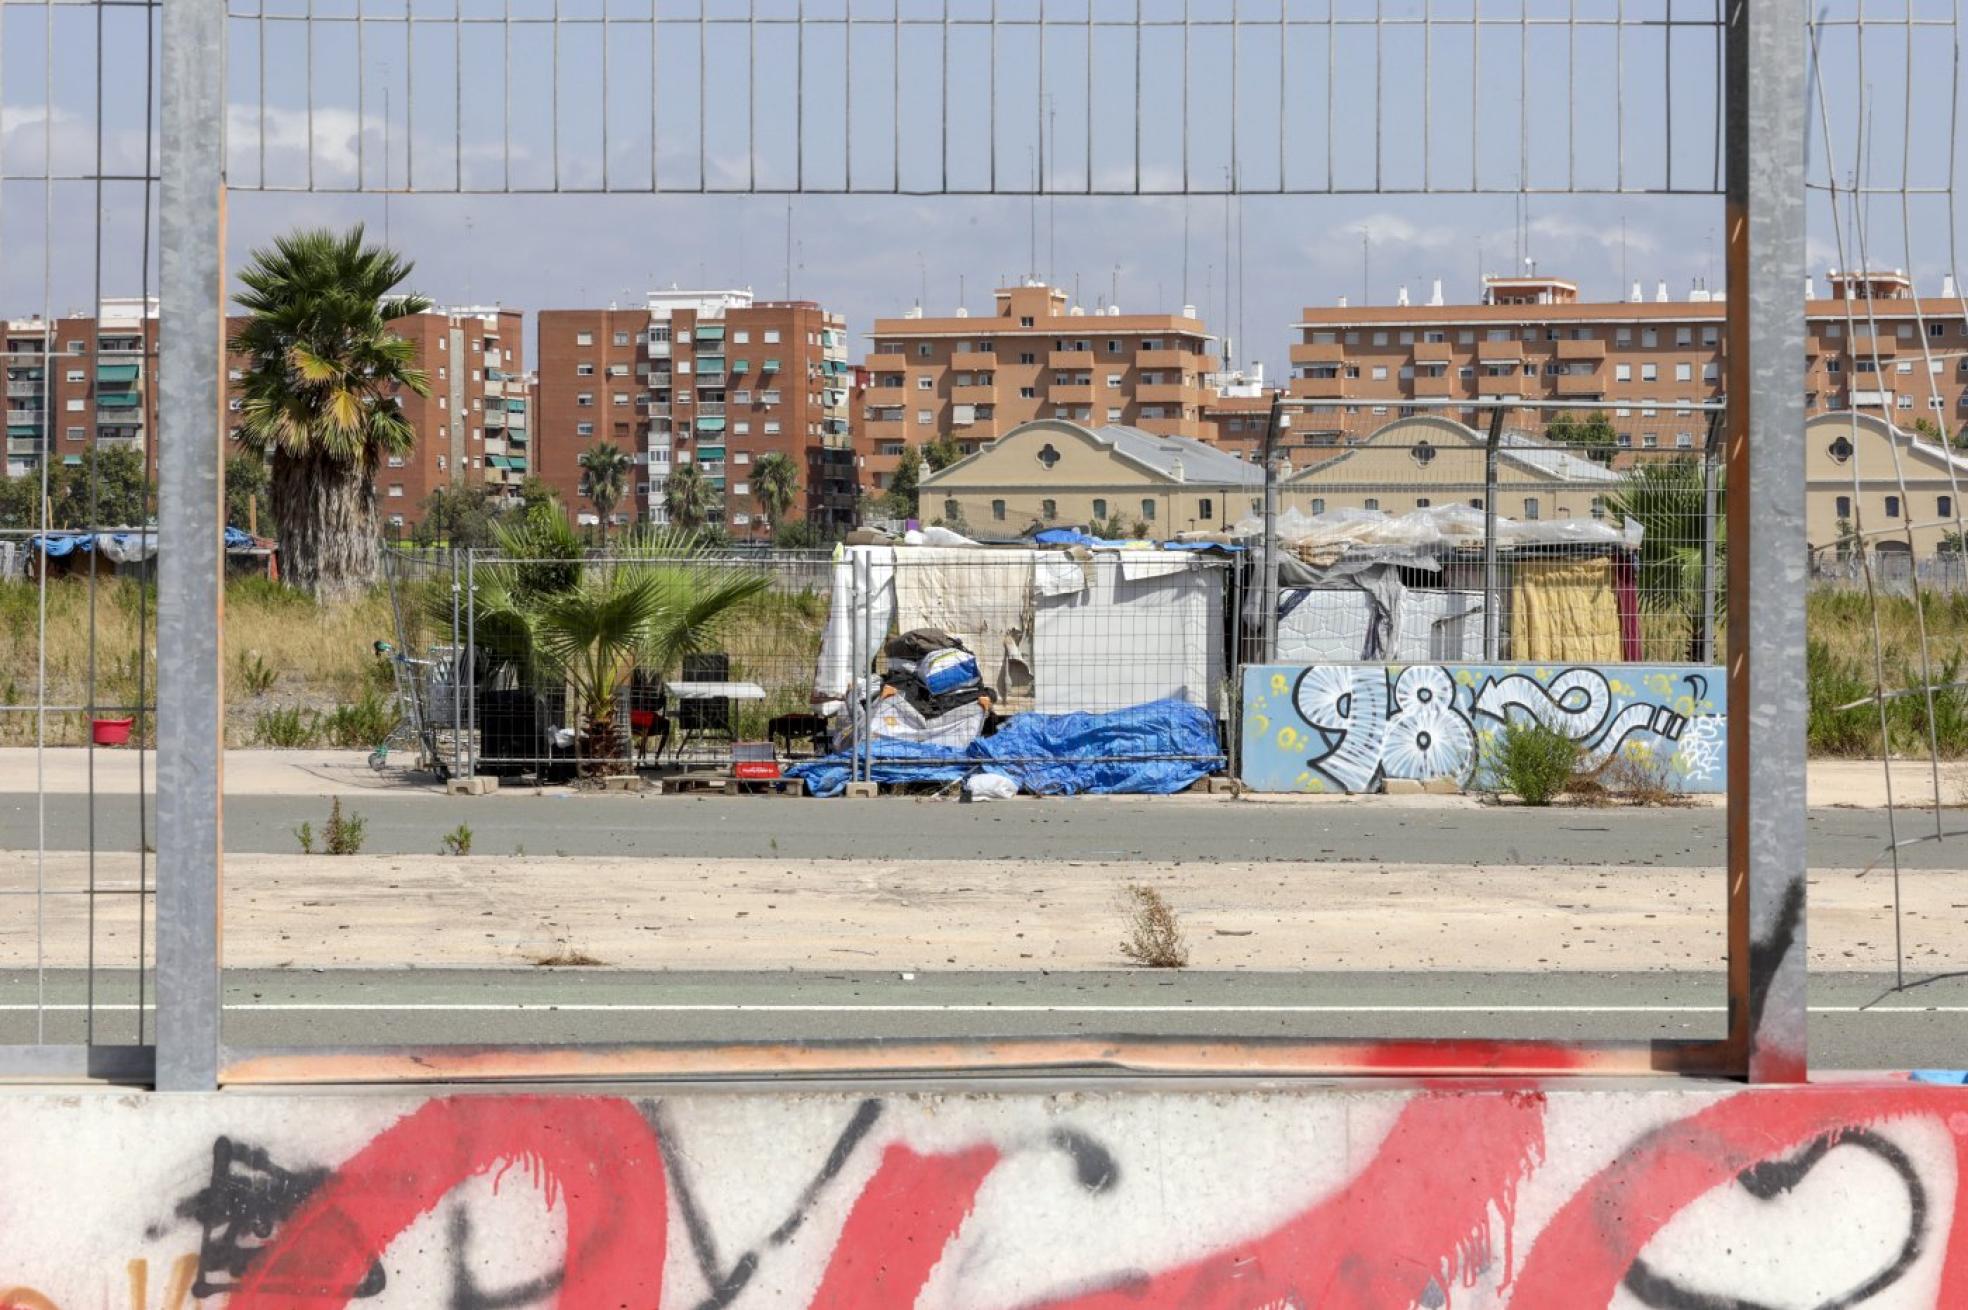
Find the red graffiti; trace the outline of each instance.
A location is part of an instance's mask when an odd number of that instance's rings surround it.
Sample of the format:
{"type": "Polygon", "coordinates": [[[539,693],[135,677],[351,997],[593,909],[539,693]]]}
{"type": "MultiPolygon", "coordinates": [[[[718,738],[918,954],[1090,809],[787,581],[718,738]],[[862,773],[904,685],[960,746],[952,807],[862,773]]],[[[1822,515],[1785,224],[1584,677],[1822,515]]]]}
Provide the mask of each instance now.
{"type": "Polygon", "coordinates": [[[1001,1157],[995,1147],[983,1146],[950,1155],[924,1156],[897,1144],[886,1149],[880,1167],[856,1201],[839,1236],[829,1268],[811,1304],[831,1310],[883,1310],[914,1305],[947,1246],[970,1213],[977,1190],[1001,1157]]]}
{"type": "Polygon", "coordinates": [[[376,1258],[402,1231],[468,1178],[521,1168],[540,1184],[550,1204],[565,1204],[566,1248],[559,1304],[572,1310],[590,1307],[655,1307],[660,1301],[667,1231],[667,1191],[654,1133],[632,1104],[620,1099],[567,1097],[465,1097],[430,1102],[386,1130],[336,1170],[333,1176],[287,1223],[229,1301],[227,1310],[342,1310],[376,1258]]]}
{"type": "MultiPolygon", "coordinates": [[[[1511,1303],[1515,1310],[1569,1310],[1576,1306],[1605,1306],[1647,1243],[1686,1206],[1755,1165],[1792,1153],[1815,1139],[1898,1118],[1932,1115],[1960,1099],[1935,1088],[1825,1088],[1742,1093],[1648,1134],[1588,1182],[1542,1230],[1528,1254],[1511,1303]]],[[[1944,1245],[1946,1256],[1936,1306],[1968,1306],[1968,1203],[1957,1199],[1944,1245]]],[[[1968,1181],[1968,1134],[1954,1133],[1956,1179],[1968,1181]]]]}
{"type": "Polygon", "coordinates": [[[1108,1310],[1179,1306],[1187,1310],[1240,1310],[1270,1304],[1317,1306],[1322,1310],[1379,1310],[1416,1304],[1431,1280],[1446,1291],[1488,1265],[1492,1206],[1502,1214],[1502,1232],[1509,1234],[1517,1186],[1543,1155],[1543,1096],[1519,1091],[1422,1094],[1407,1104],[1373,1158],[1345,1187],[1265,1235],[1225,1248],[1198,1261],[1102,1292],[1055,1303],[1055,1310],[1108,1310]]]}

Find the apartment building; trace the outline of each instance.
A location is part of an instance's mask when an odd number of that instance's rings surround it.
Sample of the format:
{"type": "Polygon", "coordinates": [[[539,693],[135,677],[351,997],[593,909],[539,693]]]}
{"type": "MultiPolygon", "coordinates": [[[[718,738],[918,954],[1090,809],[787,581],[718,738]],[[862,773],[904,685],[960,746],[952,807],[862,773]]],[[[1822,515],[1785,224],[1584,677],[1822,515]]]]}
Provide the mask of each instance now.
{"type": "Polygon", "coordinates": [[[917,309],[902,317],[876,320],[866,364],[871,380],[860,412],[863,472],[875,488],[887,485],[905,448],[952,436],[967,454],[1035,418],[1058,418],[1093,427],[1125,425],[1158,435],[1200,436],[1211,377],[1219,370],[1212,339],[1190,306],[1178,314],[1121,315],[1115,307],[1095,313],[1070,305],[1068,292],[1042,282],[997,289],[991,317],[971,317],[964,308],[949,318],[927,318],[917,309]]]}
{"type": "Polygon", "coordinates": [[[1269,424],[1273,401],[1281,392],[1280,388],[1267,385],[1261,364],[1250,370],[1218,375],[1202,403],[1197,437],[1220,450],[1253,463],[1261,463],[1265,432],[1269,424]]]}
{"type": "Polygon", "coordinates": [[[598,440],[612,440],[630,454],[637,470],[629,496],[611,512],[616,523],[667,523],[664,486],[672,469],[693,463],[723,500],[723,522],[738,539],[765,539],[774,527],[750,472],[766,454],[787,454],[800,470],[800,488],[789,517],[837,530],[853,525],[855,482],[849,401],[852,386],[844,320],[813,301],[756,301],[749,290],[651,292],[643,309],[541,311],[539,315],[539,428],[546,436],[541,473],[582,521],[597,522],[596,508],[580,495],[580,453],[598,440]]]}
{"type": "Polygon", "coordinates": [[[7,319],[4,340],[7,383],[7,435],[5,473],[10,477],[37,475],[44,456],[75,465],[93,442],[103,449],[126,445],[146,452],[152,475],[155,469],[154,435],[157,429],[157,398],[154,382],[157,354],[157,306],[155,298],[105,298],[94,315],[71,315],[50,321],[37,317],[7,319]]]}
{"type": "MultiPolygon", "coordinates": [[[[391,321],[391,330],[415,343],[418,363],[428,376],[429,394],[399,393],[397,398],[417,439],[409,453],[387,456],[375,475],[378,512],[387,532],[413,529],[421,520],[424,501],[439,486],[482,484],[502,500],[517,501],[519,486],[530,472],[532,443],[524,355],[523,313],[494,306],[468,306],[433,310],[391,321]]],[[[237,384],[244,376],[247,361],[235,355],[228,360],[228,383],[237,384]]],[[[228,405],[236,415],[242,402],[234,384],[228,405]]],[[[244,324],[242,315],[228,319],[229,336],[244,324]]]]}
{"type": "MultiPolygon", "coordinates": [[[[1486,277],[1481,304],[1445,305],[1438,282],[1428,304],[1408,304],[1405,291],[1393,306],[1308,308],[1298,326],[1301,340],[1291,348],[1290,395],[1299,401],[1291,443],[1321,446],[1355,443],[1396,418],[1422,413],[1441,414],[1483,429],[1490,411],[1456,401],[1509,399],[1610,402],[1608,415],[1623,450],[1699,450],[1705,438],[1706,413],[1691,406],[1723,396],[1724,294],[1698,289],[1682,300],[1670,299],[1663,283],[1649,300],[1636,283],[1626,301],[1581,302],[1576,283],[1550,276],[1486,277]]],[[[1968,416],[1968,321],[1950,279],[1938,298],[1916,299],[1910,278],[1897,271],[1830,274],[1828,298],[1807,282],[1807,410],[1811,415],[1853,407],[1888,413],[1904,428],[1925,417],[1942,431],[1955,431],[1968,416]]],[[[1514,427],[1541,431],[1548,414],[1513,409],[1504,421],[1514,427]]]]}

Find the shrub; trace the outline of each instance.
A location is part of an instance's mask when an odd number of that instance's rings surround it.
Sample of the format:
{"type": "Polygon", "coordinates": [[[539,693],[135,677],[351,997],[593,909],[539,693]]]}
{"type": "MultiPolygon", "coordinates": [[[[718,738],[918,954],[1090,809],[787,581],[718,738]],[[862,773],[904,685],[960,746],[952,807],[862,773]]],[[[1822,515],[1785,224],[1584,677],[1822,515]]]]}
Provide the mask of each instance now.
{"type": "Polygon", "coordinates": [[[442,836],[442,854],[462,857],[471,854],[473,833],[468,825],[461,823],[456,829],[442,836]]]}
{"type": "Polygon", "coordinates": [[[294,832],[303,854],[312,856],[315,852],[315,836],[311,823],[304,821],[294,832]]]}
{"type": "Polygon", "coordinates": [[[355,814],[344,816],[339,796],[332,801],[325,832],[326,852],[331,855],[353,855],[359,853],[363,843],[366,820],[355,814]]]}
{"type": "Polygon", "coordinates": [[[1878,710],[1871,704],[1841,709],[1871,695],[1871,683],[1863,674],[1857,659],[1838,657],[1824,640],[1810,640],[1806,647],[1807,699],[1807,744],[1810,754],[1860,756],[1878,753],[1878,710]]]}
{"type": "Polygon", "coordinates": [[[256,717],[254,737],[257,744],[277,748],[301,748],[313,745],[319,736],[319,716],[312,712],[296,708],[265,710],[256,717]]]}
{"type": "Polygon", "coordinates": [[[394,708],[389,699],[379,691],[371,688],[356,703],[339,705],[322,720],[322,731],[330,745],[347,748],[367,748],[376,746],[385,740],[395,725],[394,708]]]}
{"type": "Polygon", "coordinates": [[[1128,886],[1130,937],[1120,945],[1123,955],[1139,964],[1154,968],[1183,968],[1188,962],[1188,951],[1183,932],[1174,911],[1156,889],[1142,884],[1128,886]]]}
{"type": "Polygon", "coordinates": [[[278,676],[278,671],[264,660],[256,651],[241,652],[237,662],[237,681],[244,692],[249,695],[261,695],[271,689],[278,676]]]}
{"type": "Polygon", "coordinates": [[[1490,763],[1493,788],[1514,793],[1528,806],[1547,806],[1566,787],[1576,772],[1580,754],[1578,743],[1558,730],[1533,720],[1519,721],[1512,720],[1493,738],[1490,763]]]}

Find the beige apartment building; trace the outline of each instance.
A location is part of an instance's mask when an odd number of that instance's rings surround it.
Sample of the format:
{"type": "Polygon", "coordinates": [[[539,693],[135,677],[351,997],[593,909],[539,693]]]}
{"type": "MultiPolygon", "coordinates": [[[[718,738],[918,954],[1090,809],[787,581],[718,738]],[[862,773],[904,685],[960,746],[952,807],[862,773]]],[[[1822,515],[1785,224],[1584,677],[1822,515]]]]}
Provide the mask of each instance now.
{"type": "Polygon", "coordinates": [[[1117,425],[1163,435],[1202,436],[1202,412],[1218,369],[1213,340],[1190,306],[1178,314],[1121,314],[1117,310],[1091,311],[1070,305],[1068,292],[1039,282],[997,289],[991,316],[922,317],[921,312],[876,321],[866,365],[870,379],[859,414],[864,476],[875,487],[886,486],[904,450],[948,435],[969,453],[1035,419],[1061,419],[1093,428],[1117,425]]]}
{"type": "Polygon", "coordinates": [[[1094,428],[1073,421],[1048,418],[1028,422],[920,482],[923,517],[958,526],[985,539],[1009,538],[1046,527],[1119,522],[1126,531],[1161,537],[1192,530],[1219,530],[1261,507],[1263,476],[1259,467],[1199,441],[1115,424],[1094,428]]]}
{"type": "MultiPolygon", "coordinates": [[[[1405,291],[1392,306],[1307,308],[1291,351],[1289,394],[1298,401],[1291,441],[1299,446],[1355,443],[1395,418],[1422,413],[1440,414],[1486,428],[1490,409],[1458,401],[1503,400],[1603,402],[1623,450],[1699,450],[1705,439],[1707,414],[1694,405],[1722,397],[1725,303],[1722,293],[1697,289],[1684,299],[1669,299],[1664,283],[1646,300],[1636,283],[1626,301],[1580,301],[1578,285],[1558,277],[1486,277],[1480,304],[1444,304],[1439,282],[1427,304],[1408,304],[1405,291]]],[[[1807,282],[1807,413],[1855,408],[1885,415],[1904,428],[1925,417],[1941,432],[1955,432],[1968,417],[1968,319],[1950,281],[1937,297],[1916,299],[1910,278],[1898,270],[1865,274],[1830,273],[1828,298],[1818,298],[1807,282]]],[[[1549,413],[1512,409],[1504,420],[1512,427],[1540,431],[1549,413]]]]}
{"type": "Polygon", "coordinates": [[[1926,559],[1937,553],[1944,539],[1960,531],[1968,506],[1961,499],[1968,490],[1968,456],[1916,434],[1890,425],[1874,414],[1847,412],[1819,415],[1806,426],[1807,538],[1820,567],[1849,552],[1856,534],[1876,556],[1926,559]],[[1912,521],[1911,545],[1904,523],[1912,521]]]}

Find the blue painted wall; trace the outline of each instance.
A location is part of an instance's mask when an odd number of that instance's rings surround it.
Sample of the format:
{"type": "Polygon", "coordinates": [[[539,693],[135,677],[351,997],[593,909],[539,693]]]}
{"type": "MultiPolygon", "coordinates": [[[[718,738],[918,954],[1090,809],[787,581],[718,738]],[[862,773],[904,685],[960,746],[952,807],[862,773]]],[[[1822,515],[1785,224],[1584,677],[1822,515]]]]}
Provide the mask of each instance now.
{"type": "Polygon", "coordinates": [[[1425,781],[1451,779],[1467,789],[1485,788],[1490,780],[1486,750],[1507,721],[1541,721],[1581,742],[1588,767],[1622,754],[1689,794],[1725,791],[1726,698],[1721,669],[1706,665],[1324,664],[1248,667],[1244,674],[1241,778],[1247,786],[1262,792],[1378,792],[1386,779],[1425,781]]]}

